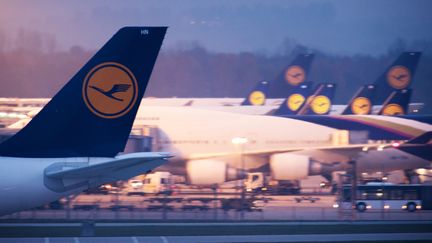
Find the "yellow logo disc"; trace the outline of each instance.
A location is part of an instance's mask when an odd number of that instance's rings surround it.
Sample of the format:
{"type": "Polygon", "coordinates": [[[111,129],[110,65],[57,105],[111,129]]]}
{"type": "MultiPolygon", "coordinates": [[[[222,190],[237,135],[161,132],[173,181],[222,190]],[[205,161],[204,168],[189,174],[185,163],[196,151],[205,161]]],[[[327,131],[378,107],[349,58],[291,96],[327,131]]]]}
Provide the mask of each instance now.
{"type": "Polygon", "coordinates": [[[87,75],[84,80],[82,91],[83,98],[88,109],[94,114],[100,117],[107,118],[117,118],[122,116],[129,112],[137,100],[138,92],[138,87],[136,79],[131,71],[126,67],[118,63],[111,62],[107,62],[98,65],[91,70],[87,75]]]}
{"type": "Polygon", "coordinates": [[[253,105],[259,106],[260,105],[264,105],[265,101],[266,98],[264,93],[260,91],[253,91],[249,96],[249,102],[253,105]]]}
{"type": "Polygon", "coordinates": [[[295,86],[301,83],[305,80],[305,71],[299,66],[292,66],[286,70],[285,75],[285,80],[290,84],[295,86]]]}
{"type": "Polygon", "coordinates": [[[383,110],[382,114],[384,115],[388,115],[392,116],[393,115],[403,115],[405,114],[404,110],[400,105],[396,104],[388,104],[383,110]]]}
{"type": "Polygon", "coordinates": [[[369,114],[371,110],[372,106],[370,101],[368,98],[362,97],[358,97],[356,98],[355,98],[351,105],[351,109],[353,113],[353,114],[360,115],[369,114]]]}
{"type": "Polygon", "coordinates": [[[396,89],[401,89],[406,88],[409,84],[411,80],[411,75],[409,69],[403,66],[394,66],[388,71],[387,76],[387,80],[390,86],[396,89]]]}
{"type": "Polygon", "coordinates": [[[304,102],[305,101],[305,97],[300,94],[294,94],[290,96],[287,101],[287,107],[292,111],[297,111],[304,102]]]}
{"type": "Polygon", "coordinates": [[[330,109],[331,103],[328,97],[321,95],[317,96],[316,96],[311,103],[311,107],[314,113],[315,112],[317,114],[323,114],[327,113],[330,109]]]}

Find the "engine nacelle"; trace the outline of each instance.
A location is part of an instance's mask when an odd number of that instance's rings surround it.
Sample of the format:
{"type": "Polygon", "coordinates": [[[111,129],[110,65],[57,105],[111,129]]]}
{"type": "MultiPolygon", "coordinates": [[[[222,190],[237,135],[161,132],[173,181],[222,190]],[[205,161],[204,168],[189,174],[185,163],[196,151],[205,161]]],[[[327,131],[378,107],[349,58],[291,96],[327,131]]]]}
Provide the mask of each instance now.
{"type": "Polygon", "coordinates": [[[308,156],[289,153],[278,153],[280,154],[275,154],[270,157],[270,167],[273,179],[278,180],[295,180],[302,179],[308,176],[313,175],[318,175],[324,172],[324,165],[317,162],[312,161],[308,156]]]}
{"type": "Polygon", "coordinates": [[[239,169],[229,167],[226,162],[217,160],[191,160],[193,161],[188,161],[186,167],[189,183],[197,185],[209,185],[221,183],[228,181],[236,180],[244,178],[246,174],[239,169]]]}

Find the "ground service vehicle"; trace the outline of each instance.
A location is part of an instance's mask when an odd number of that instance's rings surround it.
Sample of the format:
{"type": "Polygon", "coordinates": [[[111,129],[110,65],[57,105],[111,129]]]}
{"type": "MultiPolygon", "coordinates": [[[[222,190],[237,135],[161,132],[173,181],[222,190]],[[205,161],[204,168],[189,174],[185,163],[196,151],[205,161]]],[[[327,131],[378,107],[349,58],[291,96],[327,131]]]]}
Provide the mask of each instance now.
{"type": "Polygon", "coordinates": [[[251,193],[262,193],[278,195],[295,194],[300,194],[300,186],[298,180],[273,180],[269,179],[269,176],[265,176],[265,174],[260,172],[255,172],[253,173],[248,173],[247,177],[245,182],[246,192],[251,193]]]}
{"type": "Polygon", "coordinates": [[[144,180],[144,183],[142,187],[145,194],[172,194],[173,192],[174,183],[172,174],[168,172],[154,172],[156,173],[147,174],[144,180]]]}
{"type": "Polygon", "coordinates": [[[373,183],[369,183],[365,185],[358,185],[356,191],[354,200],[352,200],[352,185],[343,185],[340,196],[340,204],[346,205],[352,203],[352,205],[357,211],[362,212],[375,209],[386,210],[406,210],[410,212],[422,209],[425,210],[432,210],[432,185],[410,184],[373,183]]]}

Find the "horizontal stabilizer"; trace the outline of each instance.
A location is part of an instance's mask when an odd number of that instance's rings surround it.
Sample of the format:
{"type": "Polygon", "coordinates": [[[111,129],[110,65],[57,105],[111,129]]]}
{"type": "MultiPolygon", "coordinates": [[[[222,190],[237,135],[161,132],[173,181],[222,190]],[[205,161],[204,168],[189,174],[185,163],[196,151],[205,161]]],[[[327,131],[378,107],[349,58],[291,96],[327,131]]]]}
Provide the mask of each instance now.
{"type": "MultiPolygon", "coordinates": [[[[154,168],[166,162],[166,159],[173,157],[167,153],[161,153],[147,152],[145,153],[134,153],[117,156],[111,160],[106,162],[102,162],[90,165],[86,163],[57,163],[45,169],[45,175],[46,177],[58,179],[85,179],[98,178],[107,176],[111,177],[114,175],[117,177],[123,177],[124,172],[121,170],[128,170],[137,166],[139,166],[139,171],[145,172],[154,168]]],[[[137,174],[139,174],[137,170],[137,174]]]]}

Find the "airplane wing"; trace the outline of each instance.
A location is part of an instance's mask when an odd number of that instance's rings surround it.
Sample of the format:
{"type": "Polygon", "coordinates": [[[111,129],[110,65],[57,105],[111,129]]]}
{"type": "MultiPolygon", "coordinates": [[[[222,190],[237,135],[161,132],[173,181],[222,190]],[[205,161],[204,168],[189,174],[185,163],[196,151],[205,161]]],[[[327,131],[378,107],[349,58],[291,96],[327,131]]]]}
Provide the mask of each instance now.
{"type": "MultiPolygon", "coordinates": [[[[332,162],[336,160],[341,161],[348,161],[357,156],[359,152],[365,151],[373,149],[383,149],[387,147],[391,146],[391,144],[386,144],[378,143],[376,144],[360,144],[342,145],[332,146],[332,145],[312,147],[295,147],[284,149],[276,149],[258,150],[248,151],[246,150],[242,152],[238,151],[238,153],[247,156],[256,156],[265,157],[280,153],[286,153],[291,152],[293,153],[307,155],[316,160],[325,162],[326,161],[332,162]]],[[[228,156],[232,155],[232,153],[213,153],[211,154],[196,154],[192,156],[191,155],[191,159],[208,159],[212,158],[228,156]]]]}
{"type": "Polygon", "coordinates": [[[135,153],[120,155],[108,161],[91,164],[85,162],[81,163],[62,163],[62,162],[52,165],[45,169],[45,176],[54,179],[81,179],[104,178],[122,179],[129,178],[131,174],[136,175],[140,172],[144,173],[166,162],[168,158],[172,157],[172,155],[165,153],[154,153],[150,152],[148,153],[135,153]]]}

